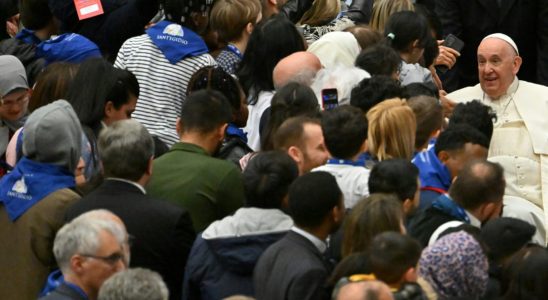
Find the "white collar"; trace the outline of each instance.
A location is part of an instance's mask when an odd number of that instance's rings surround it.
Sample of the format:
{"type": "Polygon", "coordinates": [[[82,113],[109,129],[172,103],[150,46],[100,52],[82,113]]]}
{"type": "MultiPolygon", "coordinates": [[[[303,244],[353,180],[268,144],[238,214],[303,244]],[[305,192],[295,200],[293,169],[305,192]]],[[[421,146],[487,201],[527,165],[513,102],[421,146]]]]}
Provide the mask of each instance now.
{"type": "Polygon", "coordinates": [[[314,245],[322,254],[326,251],[327,247],[326,242],[311,234],[295,226],[293,226],[290,230],[304,237],[314,244],[314,245]]]}
{"type": "Polygon", "coordinates": [[[466,210],[465,211],[470,220],[470,225],[475,226],[473,227],[481,228],[481,221],[478,219],[472,214],[466,210]]]}
{"type": "Polygon", "coordinates": [[[112,180],[119,181],[134,185],[136,187],[144,194],[146,194],[146,190],[140,184],[136,183],[136,182],[121,178],[108,177],[107,180],[112,180]]]}

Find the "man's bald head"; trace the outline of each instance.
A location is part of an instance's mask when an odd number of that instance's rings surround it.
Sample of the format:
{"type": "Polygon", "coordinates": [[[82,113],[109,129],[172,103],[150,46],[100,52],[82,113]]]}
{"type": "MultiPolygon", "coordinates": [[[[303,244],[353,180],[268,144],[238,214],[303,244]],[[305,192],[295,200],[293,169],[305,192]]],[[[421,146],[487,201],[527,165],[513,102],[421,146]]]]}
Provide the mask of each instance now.
{"type": "Polygon", "coordinates": [[[273,82],[276,89],[278,89],[290,82],[297,82],[309,86],[316,74],[321,68],[321,63],[317,56],[309,52],[303,51],[296,52],[280,60],[273,71],[273,82]]]}
{"type": "Polygon", "coordinates": [[[355,282],[349,283],[345,285],[340,289],[336,299],[341,300],[394,300],[393,296],[388,286],[384,283],[380,281],[374,280],[372,281],[367,281],[355,282]]]}
{"type": "Polygon", "coordinates": [[[508,92],[508,90],[520,68],[522,61],[521,57],[517,55],[517,47],[513,46],[510,38],[505,39],[495,36],[491,36],[484,39],[480,44],[477,51],[479,80],[481,88],[491,99],[496,100],[500,97],[508,92]]]}

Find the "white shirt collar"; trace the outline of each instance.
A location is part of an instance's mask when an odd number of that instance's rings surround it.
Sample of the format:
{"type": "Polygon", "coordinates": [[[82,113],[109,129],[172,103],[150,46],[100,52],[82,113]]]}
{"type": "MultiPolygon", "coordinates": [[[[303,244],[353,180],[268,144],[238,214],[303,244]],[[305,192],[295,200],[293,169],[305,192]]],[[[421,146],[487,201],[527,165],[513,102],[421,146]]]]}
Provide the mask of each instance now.
{"type": "Polygon", "coordinates": [[[481,221],[478,219],[472,214],[466,210],[465,211],[470,220],[470,225],[475,226],[473,227],[481,228],[481,221]]]}
{"type": "Polygon", "coordinates": [[[314,244],[314,245],[322,254],[326,251],[327,247],[326,242],[311,234],[295,226],[294,226],[290,229],[294,232],[304,237],[314,244]]]}
{"type": "Polygon", "coordinates": [[[136,187],[144,194],[146,194],[146,190],[139,184],[135,182],[128,180],[120,178],[108,177],[107,180],[112,180],[119,181],[134,185],[136,187]]]}

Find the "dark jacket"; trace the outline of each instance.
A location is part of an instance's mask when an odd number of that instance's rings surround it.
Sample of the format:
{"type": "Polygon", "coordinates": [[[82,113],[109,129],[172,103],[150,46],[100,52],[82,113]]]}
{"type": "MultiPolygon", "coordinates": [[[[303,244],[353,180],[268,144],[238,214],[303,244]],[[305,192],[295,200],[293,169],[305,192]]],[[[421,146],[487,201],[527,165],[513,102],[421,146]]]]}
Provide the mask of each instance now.
{"type": "Polygon", "coordinates": [[[48,0],[49,7],[55,17],[61,21],[61,30],[64,32],[72,32],[81,34],[91,40],[98,45],[102,52],[109,60],[114,61],[121,46],[129,38],[143,34],[145,25],[154,17],[158,10],[158,0],[105,0],[101,1],[105,14],[79,21],[73,1],[68,1],[48,0]]]}
{"type": "Polygon", "coordinates": [[[219,151],[214,157],[222,159],[229,161],[233,163],[240,169],[241,169],[239,161],[244,156],[249,153],[254,151],[239,137],[231,135],[227,135],[224,140],[219,151]]]}
{"type": "Polygon", "coordinates": [[[69,208],[66,219],[71,220],[83,213],[96,209],[107,209],[119,216],[126,226],[128,233],[134,237],[131,253],[130,266],[147,268],[159,273],[170,290],[170,299],[180,299],[184,270],[189,252],[195,237],[190,218],[187,212],[180,208],[169,203],[151,198],[141,192],[136,186],[122,181],[107,179],[103,184],[69,208]]]}
{"type": "Polygon", "coordinates": [[[29,87],[33,86],[35,82],[37,77],[43,69],[45,64],[45,60],[41,58],[37,58],[35,54],[36,50],[36,45],[26,43],[18,39],[14,38],[10,38],[0,42],[0,55],[12,55],[16,57],[21,61],[25,68],[29,87]]]}
{"type": "Polygon", "coordinates": [[[293,224],[292,219],[281,211],[276,209],[240,208],[234,215],[213,223],[201,234],[197,238],[192,248],[189,260],[187,264],[183,289],[183,300],[212,299],[221,299],[234,295],[254,296],[252,276],[255,265],[262,253],[272,244],[284,236],[293,224]]]}
{"type": "Polygon", "coordinates": [[[53,291],[46,296],[39,299],[40,300],[88,300],[88,299],[84,297],[75,290],[74,289],[69,287],[66,283],[63,283],[59,286],[53,291]]]}
{"type": "Polygon", "coordinates": [[[448,83],[444,83],[444,87],[449,91],[468,86],[474,85],[478,83],[477,55],[476,51],[482,39],[489,34],[500,32],[509,35],[515,42],[523,59],[523,63],[517,75],[520,79],[545,85],[548,84],[548,0],[502,0],[500,9],[496,0],[437,0],[435,10],[442,24],[444,36],[452,33],[464,41],[465,45],[455,66],[454,76],[448,83]]]}
{"type": "Polygon", "coordinates": [[[326,281],[331,271],[331,266],[324,260],[322,255],[315,245],[303,236],[291,230],[286,236],[268,248],[263,254],[257,263],[254,272],[254,284],[256,299],[263,300],[280,300],[284,299],[305,300],[316,300],[329,299],[329,295],[326,288],[326,281]]]}
{"type": "Polygon", "coordinates": [[[434,207],[431,206],[414,216],[408,226],[408,234],[419,241],[423,247],[429,246],[428,245],[430,238],[436,229],[440,226],[450,221],[461,221],[456,218],[434,207]]]}

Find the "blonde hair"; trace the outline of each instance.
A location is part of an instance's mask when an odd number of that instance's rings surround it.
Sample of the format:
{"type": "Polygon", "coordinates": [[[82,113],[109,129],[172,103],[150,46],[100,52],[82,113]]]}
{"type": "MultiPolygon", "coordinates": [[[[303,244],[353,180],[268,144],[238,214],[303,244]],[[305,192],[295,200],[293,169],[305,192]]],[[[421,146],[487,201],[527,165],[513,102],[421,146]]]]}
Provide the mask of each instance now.
{"type": "Polygon", "coordinates": [[[341,9],[339,0],[315,0],[309,10],[307,10],[299,22],[300,25],[319,26],[325,25],[337,17],[341,9]]]}
{"type": "Polygon", "coordinates": [[[390,16],[395,13],[401,11],[415,11],[414,5],[411,0],[376,0],[373,5],[371,19],[369,24],[371,28],[378,31],[382,34],[384,34],[384,29],[387,22],[390,16]]]}
{"type": "Polygon", "coordinates": [[[406,101],[399,98],[392,98],[379,103],[369,110],[367,117],[369,122],[368,135],[368,148],[370,153],[380,161],[388,159],[401,158],[411,160],[415,147],[416,120],[412,109],[407,105],[406,101]]]}

